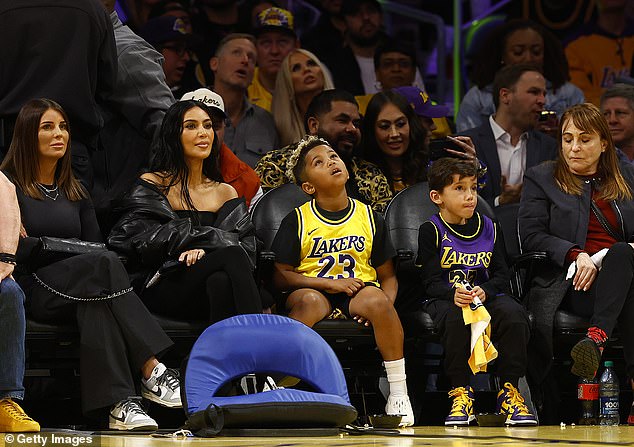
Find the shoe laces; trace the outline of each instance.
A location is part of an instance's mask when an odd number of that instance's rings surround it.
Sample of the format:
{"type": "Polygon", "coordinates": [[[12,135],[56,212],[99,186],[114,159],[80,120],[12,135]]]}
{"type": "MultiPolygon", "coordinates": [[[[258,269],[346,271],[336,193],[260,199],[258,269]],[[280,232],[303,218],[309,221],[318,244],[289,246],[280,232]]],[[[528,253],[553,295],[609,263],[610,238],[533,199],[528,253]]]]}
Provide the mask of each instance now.
{"type": "Polygon", "coordinates": [[[524,399],[517,388],[508,382],[504,384],[504,392],[505,396],[504,398],[508,405],[519,411],[519,413],[526,414],[530,414],[530,413],[525,403],[524,399]]]}
{"type": "Polygon", "coordinates": [[[176,390],[180,386],[179,373],[175,369],[167,368],[163,374],[157,379],[156,385],[159,386],[165,384],[170,390],[176,390]]]}
{"type": "Polygon", "coordinates": [[[23,421],[33,421],[16,402],[11,399],[3,399],[0,403],[2,409],[8,413],[13,419],[23,421]]]}
{"type": "Polygon", "coordinates": [[[467,388],[463,387],[457,387],[449,391],[449,396],[453,398],[451,413],[461,413],[466,411],[466,407],[470,404],[471,399],[469,396],[467,388]]]}
{"type": "Polygon", "coordinates": [[[144,410],[141,405],[141,398],[137,397],[131,397],[120,403],[121,409],[127,412],[137,414],[144,415],[148,414],[144,410]]]}
{"type": "Polygon", "coordinates": [[[593,326],[588,329],[587,333],[587,337],[596,343],[600,348],[604,346],[608,338],[606,333],[601,329],[595,326],[593,326]]]}

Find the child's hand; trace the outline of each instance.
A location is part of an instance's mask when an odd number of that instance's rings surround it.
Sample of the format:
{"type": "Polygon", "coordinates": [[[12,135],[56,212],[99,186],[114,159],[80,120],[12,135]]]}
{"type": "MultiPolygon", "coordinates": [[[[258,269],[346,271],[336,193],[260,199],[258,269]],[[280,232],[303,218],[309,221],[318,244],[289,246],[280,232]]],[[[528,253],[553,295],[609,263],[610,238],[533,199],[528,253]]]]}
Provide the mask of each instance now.
{"type": "Polygon", "coordinates": [[[454,304],[459,307],[465,307],[469,305],[469,304],[473,302],[473,297],[472,292],[467,291],[465,288],[459,286],[459,287],[455,288],[454,297],[454,304]]]}
{"type": "Polygon", "coordinates": [[[483,304],[486,300],[486,294],[484,290],[479,286],[474,286],[472,291],[472,295],[478,297],[483,304]]]}
{"type": "Polygon", "coordinates": [[[349,296],[355,295],[359,290],[365,286],[364,282],[358,278],[346,278],[342,279],[328,279],[329,283],[324,290],[329,293],[335,294],[338,293],[345,293],[349,296]]]}

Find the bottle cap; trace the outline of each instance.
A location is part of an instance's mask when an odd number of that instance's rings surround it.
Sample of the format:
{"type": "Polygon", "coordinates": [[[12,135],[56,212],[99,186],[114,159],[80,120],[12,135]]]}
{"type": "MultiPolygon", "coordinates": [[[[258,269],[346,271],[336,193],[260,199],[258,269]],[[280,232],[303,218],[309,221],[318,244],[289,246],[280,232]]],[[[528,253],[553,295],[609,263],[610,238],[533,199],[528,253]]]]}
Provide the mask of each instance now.
{"type": "Polygon", "coordinates": [[[613,361],[605,361],[604,364],[605,367],[613,367],[613,361]]]}

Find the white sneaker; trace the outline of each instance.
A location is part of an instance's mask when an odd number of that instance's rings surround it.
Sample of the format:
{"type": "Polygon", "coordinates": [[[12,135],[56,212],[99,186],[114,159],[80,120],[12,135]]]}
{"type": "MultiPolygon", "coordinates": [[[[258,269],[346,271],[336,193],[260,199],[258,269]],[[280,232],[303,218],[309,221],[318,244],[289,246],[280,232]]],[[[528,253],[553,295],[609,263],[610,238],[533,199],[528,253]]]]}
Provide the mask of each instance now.
{"type": "Polygon", "coordinates": [[[180,388],[179,373],[177,370],[166,368],[165,364],[159,363],[152,371],[150,378],[146,379],[142,379],[141,393],[144,398],[157,403],[165,407],[174,408],[178,408],[182,407],[180,388]]]}
{"type": "Polygon", "coordinates": [[[136,397],[133,397],[120,401],[111,408],[109,416],[109,428],[113,430],[158,430],[158,425],[155,420],[148,416],[140,404],[140,398],[136,397]]]}
{"type": "Polygon", "coordinates": [[[408,396],[406,395],[398,397],[393,397],[391,394],[388,398],[385,410],[386,415],[403,415],[399,426],[406,427],[414,425],[414,415],[412,407],[408,396]]]}

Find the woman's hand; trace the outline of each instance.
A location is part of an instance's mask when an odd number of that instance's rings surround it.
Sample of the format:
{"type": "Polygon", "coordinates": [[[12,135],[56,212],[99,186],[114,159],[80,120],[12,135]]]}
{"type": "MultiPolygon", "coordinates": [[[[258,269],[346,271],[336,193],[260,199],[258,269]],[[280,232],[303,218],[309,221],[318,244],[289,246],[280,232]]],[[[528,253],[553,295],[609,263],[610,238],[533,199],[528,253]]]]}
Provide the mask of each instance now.
{"type": "Polygon", "coordinates": [[[25,238],[28,237],[27,231],[26,230],[23,224],[20,224],[20,230],[19,235],[21,238],[25,238]]]}
{"type": "Polygon", "coordinates": [[[576,272],[573,281],[574,290],[579,291],[581,290],[586,291],[590,288],[597,274],[597,269],[590,257],[587,253],[583,252],[578,255],[576,262],[576,272]]]}
{"type": "Polygon", "coordinates": [[[194,249],[183,252],[179,257],[179,262],[185,262],[188,267],[194,264],[205,255],[205,251],[202,249],[194,249]]]}
{"type": "Polygon", "coordinates": [[[470,137],[466,136],[449,136],[447,137],[450,141],[454,142],[464,150],[464,152],[455,150],[448,148],[445,149],[447,152],[467,160],[473,161],[477,165],[479,164],[476,155],[476,151],[475,146],[472,141],[470,137]]]}

